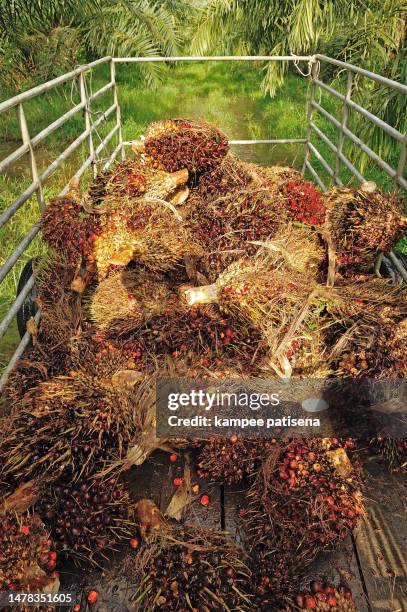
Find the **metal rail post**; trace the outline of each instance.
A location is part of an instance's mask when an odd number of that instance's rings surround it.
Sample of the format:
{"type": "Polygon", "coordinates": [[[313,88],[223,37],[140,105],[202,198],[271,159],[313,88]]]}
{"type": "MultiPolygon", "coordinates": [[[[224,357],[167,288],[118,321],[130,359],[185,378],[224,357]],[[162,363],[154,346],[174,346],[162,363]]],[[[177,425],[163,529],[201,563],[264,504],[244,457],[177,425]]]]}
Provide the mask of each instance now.
{"type": "Polygon", "coordinates": [[[116,125],[118,128],[118,145],[120,148],[121,156],[122,161],[126,158],[122,135],[121,118],[120,106],[118,99],[117,87],[116,78],[116,68],[115,63],[113,57],[110,61],[110,69],[111,81],[113,84],[113,102],[116,106],[116,125]]]}
{"type": "MultiPolygon", "coordinates": [[[[22,103],[17,105],[17,113],[23,145],[28,147],[31,175],[33,183],[37,182],[39,178],[35,155],[30,136],[22,103]]],[[[39,181],[39,185],[35,191],[41,213],[45,207],[45,202],[43,194],[41,181],[39,181]]]]}
{"type": "Polygon", "coordinates": [[[312,60],[311,73],[311,88],[310,97],[307,115],[307,134],[304,152],[304,161],[302,169],[302,174],[306,173],[305,172],[310,155],[310,149],[309,145],[311,142],[312,130],[311,123],[313,116],[314,110],[313,103],[315,99],[316,83],[318,68],[318,61],[314,55],[312,60]]]}
{"type": "Polygon", "coordinates": [[[339,179],[341,160],[341,155],[343,148],[345,137],[345,130],[347,126],[348,117],[349,113],[349,108],[348,103],[351,98],[352,89],[354,78],[354,73],[348,69],[347,74],[347,80],[345,97],[343,101],[341,122],[339,131],[339,135],[334,174],[333,178],[336,184],[340,183],[339,179]]]}
{"type": "Polygon", "coordinates": [[[401,150],[398,167],[394,178],[396,189],[400,187],[401,180],[403,179],[403,174],[406,166],[407,158],[407,134],[405,134],[404,139],[401,150]]]}
{"type": "Polygon", "coordinates": [[[79,74],[79,81],[81,102],[85,105],[84,106],[85,128],[89,133],[88,139],[90,156],[92,161],[91,161],[93,176],[95,178],[97,174],[97,166],[96,162],[94,145],[93,140],[93,133],[91,129],[90,102],[86,87],[84,71],[79,74]]]}

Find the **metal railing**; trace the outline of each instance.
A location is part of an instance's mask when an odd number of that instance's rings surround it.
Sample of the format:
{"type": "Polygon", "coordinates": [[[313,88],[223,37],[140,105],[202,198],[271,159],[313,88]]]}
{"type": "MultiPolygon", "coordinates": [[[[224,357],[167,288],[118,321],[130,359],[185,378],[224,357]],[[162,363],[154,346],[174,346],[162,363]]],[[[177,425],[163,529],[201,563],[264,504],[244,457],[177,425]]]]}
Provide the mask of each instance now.
{"type": "MultiPolygon", "coordinates": [[[[125,159],[125,147],[131,145],[131,141],[123,141],[120,108],[116,80],[116,65],[123,63],[170,62],[206,62],[233,61],[253,62],[270,61],[307,62],[310,68],[311,89],[307,115],[307,137],[248,140],[230,140],[230,144],[240,145],[277,144],[304,144],[303,174],[307,171],[324,192],[328,188],[312,164],[313,157],[320,163],[334,184],[341,186],[340,171],[343,164],[359,182],[366,178],[343,153],[345,139],[349,139],[400,187],[407,190],[407,180],[403,177],[407,156],[407,136],[386,123],[352,100],[352,89],[355,75],[360,75],[407,96],[407,86],[353,65],[318,54],[313,56],[217,56],[137,57],[119,58],[105,57],[91,63],[81,66],[70,72],[0,103],[0,114],[15,108],[17,113],[22,145],[0,162],[0,172],[4,172],[23,156],[28,155],[31,178],[31,184],[0,215],[0,228],[4,226],[25,203],[35,195],[39,209],[39,217],[46,204],[43,189],[47,181],[53,174],[84,142],[88,143],[89,155],[71,178],[80,178],[90,169],[95,177],[100,163],[105,170],[109,167],[120,153],[120,158],[125,159]],[[33,137],[29,132],[24,110],[24,103],[59,86],[73,81],[77,82],[81,101],[33,137]],[[402,145],[398,166],[394,169],[348,128],[348,116],[351,108],[402,145]],[[84,130],[42,173],[38,172],[35,147],[73,117],[81,113],[84,117],[84,130]],[[345,95],[319,79],[319,70],[321,63],[331,64],[347,71],[347,83],[345,95]],[[110,64],[110,81],[94,93],[89,93],[86,84],[86,76],[96,67],[103,64],[110,64]],[[340,122],[315,100],[318,87],[342,103],[342,113],[340,122]],[[316,112],[328,120],[339,131],[337,144],[333,143],[314,122],[316,112]],[[91,105],[97,98],[108,91],[112,91],[112,104],[94,120],[91,105]],[[95,130],[113,114],[115,125],[96,148],[94,142],[95,130]],[[312,140],[314,135],[335,154],[335,166],[331,167],[312,140]],[[100,160],[100,154],[116,136],[117,144],[108,159],[100,160]]],[[[40,224],[35,223],[0,268],[0,284],[11,271],[40,231],[40,224]]],[[[0,323],[0,339],[6,332],[34,283],[34,276],[31,276],[0,323]]],[[[4,371],[0,381],[0,392],[4,385],[8,375],[30,342],[30,334],[26,332],[4,371]]],[[[389,255],[402,276],[407,281],[407,272],[393,253],[389,255]]],[[[60,193],[65,195],[69,188],[69,180],[60,193]]],[[[36,322],[41,317],[37,311],[36,322]]]]}

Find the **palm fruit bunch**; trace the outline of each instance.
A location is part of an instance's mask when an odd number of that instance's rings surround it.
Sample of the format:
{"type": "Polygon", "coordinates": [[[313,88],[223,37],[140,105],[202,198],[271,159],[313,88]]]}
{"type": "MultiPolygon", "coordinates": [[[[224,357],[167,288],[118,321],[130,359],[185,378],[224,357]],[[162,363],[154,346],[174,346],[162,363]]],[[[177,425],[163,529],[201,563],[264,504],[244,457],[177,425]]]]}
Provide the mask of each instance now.
{"type": "Polygon", "coordinates": [[[69,556],[79,562],[95,562],[108,551],[116,548],[122,540],[130,537],[134,529],[133,505],[123,485],[113,478],[106,481],[85,479],[73,480],[71,472],[66,474],[51,486],[41,498],[37,505],[36,510],[50,531],[56,548],[62,559],[69,556]]]}
{"type": "Polygon", "coordinates": [[[321,226],[325,220],[325,204],[322,194],[317,190],[313,184],[302,179],[303,180],[290,180],[282,184],[279,190],[283,197],[286,210],[290,218],[295,221],[317,226],[321,226]]]}
{"type": "Polygon", "coordinates": [[[113,195],[118,198],[123,197],[138,197],[145,193],[147,186],[147,178],[146,173],[142,167],[136,164],[134,160],[123,160],[115,165],[111,170],[107,170],[99,173],[88,189],[87,194],[92,204],[97,206],[103,202],[108,195],[113,195]]]}
{"type": "Polygon", "coordinates": [[[0,591],[40,591],[53,582],[53,572],[58,554],[52,550],[52,544],[48,533],[39,517],[35,514],[24,513],[18,516],[14,511],[1,517],[0,524],[0,591]]]}
{"type": "Polygon", "coordinates": [[[165,171],[157,169],[151,160],[138,156],[137,158],[120,162],[115,165],[110,169],[97,175],[83,198],[83,208],[91,214],[101,214],[115,211],[119,202],[122,209],[126,208],[135,200],[159,198],[166,200],[178,202],[178,196],[179,190],[185,190],[186,197],[189,192],[186,186],[189,176],[187,168],[183,168],[176,172],[169,173],[165,171]]]}
{"type": "Polygon", "coordinates": [[[374,378],[393,377],[403,378],[406,374],[405,355],[405,345],[407,334],[407,291],[404,285],[395,285],[389,280],[373,278],[363,282],[353,282],[336,287],[327,291],[326,307],[332,322],[332,329],[328,332],[327,342],[330,346],[332,368],[337,374],[354,377],[369,376],[374,378]]]}
{"type": "Polygon", "coordinates": [[[325,199],[327,209],[325,226],[333,242],[336,253],[339,268],[346,272],[348,267],[351,271],[353,267],[365,269],[371,268],[375,254],[381,251],[388,251],[400,239],[407,228],[407,219],[404,215],[404,205],[402,199],[380,192],[373,182],[362,183],[359,189],[343,188],[334,188],[326,194],[325,199]]]}
{"type": "Polygon", "coordinates": [[[78,182],[72,182],[68,193],[64,196],[59,196],[50,200],[42,215],[41,224],[43,239],[48,246],[57,251],[65,251],[67,258],[72,260],[75,264],[82,258],[86,260],[93,251],[96,238],[101,230],[98,216],[85,213],[83,206],[83,197],[80,191],[78,182]]]}
{"type": "Polygon", "coordinates": [[[106,278],[101,281],[90,298],[89,311],[91,319],[97,328],[101,330],[108,330],[123,333],[135,329],[155,316],[160,314],[166,309],[167,301],[171,294],[168,284],[164,282],[161,275],[143,270],[129,269],[123,269],[112,273],[106,278]]]}
{"type": "Polygon", "coordinates": [[[309,585],[309,589],[305,589],[296,594],[292,605],[288,606],[286,612],[293,612],[299,609],[307,611],[315,610],[318,612],[328,612],[332,610],[338,610],[341,612],[356,612],[357,609],[351,591],[347,586],[340,584],[338,587],[319,580],[312,580],[309,585]]]}
{"type": "Polygon", "coordinates": [[[345,538],[355,526],[362,511],[362,506],[357,475],[350,467],[343,449],[330,450],[329,445],[320,440],[304,439],[273,447],[262,466],[254,483],[248,493],[248,506],[241,513],[244,519],[247,541],[251,543],[253,562],[260,569],[255,586],[255,590],[264,607],[281,594],[292,595],[295,581],[319,551],[345,538]],[[342,463],[338,469],[339,458],[342,463]]]}
{"type": "Polygon", "coordinates": [[[192,234],[196,241],[203,246],[205,255],[198,260],[198,269],[210,282],[214,282],[221,272],[231,263],[245,255],[252,257],[258,248],[253,242],[271,239],[278,231],[287,226],[288,219],[280,196],[263,187],[257,187],[252,190],[242,190],[210,202],[198,201],[189,221],[192,230],[192,234]]]}
{"type": "Polygon", "coordinates": [[[100,348],[94,353],[94,347],[90,346],[86,355],[80,355],[78,367],[64,376],[58,376],[40,383],[26,394],[14,411],[0,444],[0,476],[7,480],[24,481],[39,475],[55,481],[68,468],[75,476],[92,473],[107,461],[125,454],[125,449],[138,430],[140,414],[136,414],[132,396],[133,388],[140,379],[140,374],[134,369],[135,365],[131,354],[116,348],[100,348]]]}
{"type": "Polygon", "coordinates": [[[183,292],[189,305],[216,302],[221,309],[230,315],[259,329],[269,343],[272,354],[276,353],[276,359],[280,367],[295,369],[297,373],[309,371],[324,361],[323,354],[322,336],[315,322],[319,318],[320,302],[318,288],[313,278],[317,278],[324,254],[318,242],[307,228],[297,228],[279,236],[274,240],[266,241],[252,259],[243,258],[233,263],[222,273],[214,284],[195,288],[188,288],[183,292]]]}
{"type": "Polygon", "coordinates": [[[253,440],[241,439],[236,436],[232,436],[228,439],[216,438],[212,438],[202,444],[197,459],[197,474],[199,478],[208,479],[214,482],[223,482],[230,485],[239,483],[244,480],[253,476],[261,463],[264,456],[271,442],[266,440],[253,440]]]}
{"type": "Polygon", "coordinates": [[[36,300],[41,313],[40,334],[47,339],[49,344],[63,348],[69,348],[70,344],[79,334],[83,326],[83,315],[80,300],[80,295],[84,290],[86,281],[80,275],[80,259],[69,256],[66,251],[50,251],[42,259],[38,266],[36,282],[38,295],[36,300]]]}
{"type": "Polygon", "coordinates": [[[285,311],[287,313],[290,291],[286,291],[287,299],[284,294],[284,288],[290,285],[294,306],[302,298],[310,293],[310,285],[308,281],[317,270],[324,257],[323,251],[306,229],[299,228],[285,233],[272,240],[257,244],[262,246],[252,259],[242,258],[231,264],[221,273],[214,284],[185,290],[184,294],[190,306],[201,303],[218,303],[221,309],[254,325],[259,324],[263,319],[280,321],[280,307],[276,305],[279,299],[287,301],[285,311]],[[303,272],[307,273],[308,278],[304,280],[303,272]],[[276,304],[275,317],[272,309],[276,304]],[[287,285],[287,274],[291,276],[287,285]]]}
{"type": "Polygon", "coordinates": [[[136,589],[132,597],[134,610],[151,611],[159,608],[162,612],[196,610],[201,612],[232,610],[248,611],[252,609],[250,594],[250,573],[243,560],[245,554],[225,533],[203,528],[183,525],[151,537],[142,549],[134,556],[126,557],[122,569],[136,589]]]}
{"type": "Polygon", "coordinates": [[[178,375],[196,376],[207,373],[209,369],[219,375],[225,376],[230,373],[246,375],[259,373],[259,362],[266,352],[266,347],[258,330],[250,326],[241,324],[232,318],[224,315],[215,305],[204,305],[190,308],[179,306],[151,319],[144,327],[139,329],[136,334],[123,337],[123,343],[136,341],[144,357],[150,354],[163,368],[169,357],[178,375]]]}
{"type": "Polygon", "coordinates": [[[90,258],[96,265],[99,279],[104,278],[112,265],[119,266],[125,266],[133,260],[153,271],[166,271],[176,267],[186,254],[200,254],[201,250],[193,242],[190,235],[178,214],[171,208],[167,207],[165,201],[151,202],[144,199],[134,201],[127,207],[119,208],[101,217],[101,231],[95,240],[94,250],[90,258]]]}
{"type": "Polygon", "coordinates": [[[144,144],[146,153],[166,170],[172,172],[179,170],[186,167],[192,173],[200,173],[213,167],[219,163],[228,152],[228,139],[219,129],[200,120],[171,119],[150,124],[146,132],[144,144]]]}
{"type": "Polygon", "coordinates": [[[254,166],[240,160],[232,154],[230,152],[221,162],[201,175],[195,191],[203,201],[207,203],[227,196],[231,193],[241,191],[259,183],[260,181],[254,166]]]}

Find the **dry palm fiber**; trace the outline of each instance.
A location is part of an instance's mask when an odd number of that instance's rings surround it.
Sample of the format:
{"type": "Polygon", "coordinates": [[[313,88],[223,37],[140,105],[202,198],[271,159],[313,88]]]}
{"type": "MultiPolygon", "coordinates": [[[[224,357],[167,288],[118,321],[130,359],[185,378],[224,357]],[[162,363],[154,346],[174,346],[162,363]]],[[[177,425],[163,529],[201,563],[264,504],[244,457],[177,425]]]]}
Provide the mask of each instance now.
{"type": "Polygon", "coordinates": [[[229,264],[245,255],[252,257],[258,248],[250,241],[266,240],[274,237],[277,232],[287,225],[288,218],[284,208],[279,194],[274,194],[266,188],[256,186],[256,189],[243,190],[217,199],[208,203],[200,200],[191,215],[190,222],[194,238],[202,245],[206,254],[200,258],[198,265],[199,270],[210,282],[214,282],[219,275],[229,264]]]}
{"type": "Polygon", "coordinates": [[[293,612],[299,609],[307,611],[314,610],[318,612],[327,612],[333,609],[339,610],[342,612],[356,612],[357,609],[350,589],[342,583],[337,587],[320,580],[311,580],[309,587],[296,594],[292,603],[286,608],[286,612],[293,612]]]}
{"type": "Polygon", "coordinates": [[[257,165],[244,163],[244,167],[249,171],[251,170],[257,174],[265,184],[274,189],[286,185],[289,181],[298,182],[303,180],[300,172],[292,167],[278,166],[259,166],[257,165]]]}
{"type": "Polygon", "coordinates": [[[370,448],[381,454],[386,460],[391,470],[395,472],[407,473],[407,439],[392,438],[381,436],[371,440],[370,444],[371,444],[370,448]]]}
{"type": "Polygon", "coordinates": [[[321,440],[306,439],[289,441],[273,448],[265,462],[248,494],[248,505],[244,512],[247,543],[251,543],[253,562],[259,569],[256,584],[259,609],[279,592],[281,600],[293,594],[296,580],[319,551],[345,538],[354,527],[363,509],[355,471],[339,471],[335,466],[336,454],[344,453],[343,449],[330,450],[329,444],[321,440]]]}
{"type": "Polygon", "coordinates": [[[244,553],[231,539],[227,534],[213,530],[189,526],[179,526],[151,537],[136,556],[129,556],[125,558],[120,571],[124,572],[135,589],[132,599],[133,609],[148,612],[159,609],[163,611],[184,610],[216,611],[233,610],[247,611],[252,609],[250,593],[250,573],[244,561],[244,553]]]}
{"type": "Polygon", "coordinates": [[[122,484],[118,483],[114,478],[107,481],[81,479],[77,482],[71,481],[72,475],[68,473],[48,489],[37,504],[36,510],[48,527],[54,540],[56,549],[62,558],[72,558],[74,561],[96,563],[103,558],[108,550],[117,549],[118,544],[125,538],[129,538],[134,531],[134,514],[133,505],[122,484]]]}
{"type": "Polygon", "coordinates": [[[140,418],[132,398],[132,388],[140,379],[140,375],[134,368],[134,362],[130,355],[112,347],[93,355],[85,354],[78,369],[70,372],[68,376],[59,376],[41,383],[26,394],[20,404],[15,407],[11,422],[5,424],[5,430],[0,449],[1,476],[8,480],[25,481],[41,473],[54,481],[65,470],[70,468],[75,478],[95,471],[95,466],[101,466],[111,458],[115,459],[125,453],[125,447],[132,440],[139,428],[140,418]]]}
{"type": "Polygon", "coordinates": [[[344,267],[361,264],[371,265],[375,252],[390,250],[395,243],[401,238],[407,227],[407,219],[404,215],[404,206],[402,200],[393,195],[384,193],[376,189],[374,183],[363,183],[359,189],[343,188],[334,188],[327,193],[325,197],[327,209],[326,228],[332,239],[336,253],[339,266],[344,267]]]}
{"type": "Polygon", "coordinates": [[[155,317],[143,327],[123,339],[124,345],[135,342],[141,353],[141,358],[147,367],[149,363],[155,363],[162,367],[170,360],[171,366],[178,374],[191,375],[210,371],[218,374],[233,370],[242,374],[254,374],[259,371],[258,362],[265,353],[267,347],[258,330],[246,324],[242,325],[231,317],[226,316],[220,312],[216,305],[207,305],[190,308],[176,302],[173,309],[169,308],[167,313],[155,317]]]}
{"type": "Polygon", "coordinates": [[[267,440],[251,440],[238,438],[233,435],[230,439],[214,438],[210,439],[202,444],[197,459],[197,474],[199,478],[203,478],[215,482],[224,482],[230,485],[239,483],[243,480],[247,478],[253,477],[262,461],[267,450],[272,443],[267,440]]]}
{"type": "Polygon", "coordinates": [[[133,260],[153,271],[167,271],[177,266],[183,259],[186,254],[200,254],[201,250],[193,241],[179,214],[163,200],[156,202],[141,199],[133,201],[128,207],[122,207],[100,217],[101,231],[95,240],[95,249],[88,259],[96,264],[99,278],[104,278],[112,265],[124,266],[133,260]]]}
{"type": "Polygon", "coordinates": [[[171,292],[169,286],[164,282],[161,275],[136,269],[127,269],[114,272],[100,282],[90,299],[89,308],[90,317],[98,329],[107,329],[120,333],[124,333],[136,328],[156,315],[160,314],[164,311],[171,292]]]}
{"type": "Polygon", "coordinates": [[[403,377],[407,374],[405,364],[407,329],[406,321],[407,313],[407,291],[404,285],[395,285],[389,280],[372,278],[363,282],[351,282],[339,287],[326,290],[326,310],[332,321],[326,340],[331,347],[330,359],[335,369],[339,369],[340,375],[382,377],[403,377]]]}
{"type": "Polygon", "coordinates": [[[1,517],[0,526],[0,591],[6,591],[10,590],[17,591],[40,591],[55,581],[52,572],[55,566],[56,553],[52,550],[51,541],[43,523],[37,515],[28,513],[19,514],[12,512],[1,517]]]}
{"type": "Polygon", "coordinates": [[[5,389],[5,394],[11,402],[16,402],[21,399],[27,391],[35,386],[40,382],[48,379],[56,375],[63,374],[70,369],[70,350],[64,345],[55,346],[53,340],[40,333],[38,337],[35,345],[27,349],[19,360],[17,364],[8,377],[5,389]]]}
{"type": "Polygon", "coordinates": [[[228,150],[228,144],[227,137],[217,128],[203,121],[198,120],[170,119],[150,124],[147,130],[144,144],[146,152],[169,172],[173,172],[186,167],[192,173],[202,172],[218,164],[226,154],[228,150]]]}

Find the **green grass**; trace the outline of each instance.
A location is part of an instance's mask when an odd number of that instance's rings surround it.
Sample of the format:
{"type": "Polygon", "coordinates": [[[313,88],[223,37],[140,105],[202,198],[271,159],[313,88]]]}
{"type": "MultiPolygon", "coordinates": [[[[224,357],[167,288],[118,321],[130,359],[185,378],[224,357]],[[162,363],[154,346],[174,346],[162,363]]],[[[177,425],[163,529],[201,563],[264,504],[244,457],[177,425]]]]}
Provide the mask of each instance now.
{"type": "MultiPolygon", "coordinates": [[[[201,63],[180,65],[167,71],[163,82],[156,91],[146,90],[141,83],[137,67],[133,64],[117,66],[117,79],[122,118],[123,137],[126,141],[138,138],[144,131],[149,122],[166,117],[202,117],[223,129],[231,139],[286,138],[299,138],[307,135],[306,112],[309,87],[307,79],[293,73],[289,74],[284,87],[274,99],[264,97],[259,90],[263,74],[262,66],[257,64],[201,63]]],[[[75,86],[67,84],[28,102],[24,106],[30,135],[35,135],[79,101],[79,94],[75,86]]],[[[239,156],[254,162],[266,164],[292,164],[301,169],[304,152],[304,145],[258,145],[247,147],[235,147],[239,156]]],[[[39,218],[38,204],[33,196],[0,232],[1,249],[0,266],[4,262],[28,230],[39,218]]],[[[38,148],[38,168],[40,172],[77,137],[84,127],[84,118],[78,114],[46,139],[38,148]]],[[[0,178],[0,211],[5,209],[31,182],[27,159],[22,159],[11,172],[0,178]]],[[[29,258],[44,251],[44,247],[39,236],[0,286],[0,318],[13,301],[21,268],[29,258]]],[[[19,125],[14,110],[0,116],[0,160],[15,149],[20,143],[19,125]]],[[[87,156],[86,142],[49,180],[45,188],[46,198],[58,192],[87,156]]],[[[91,82],[87,80],[89,90],[95,91],[110,80],[108,66],[100,66],[94,72],[91,82]]],[[[12,347],[16,344],[16,331],[14,326],[2,341],[0,352],[0,366],[5,363],[12,347]]],[[[387,189],[393,188],[387,176],[371,164],[366,167],[365,176],[387,189]]],[[[335,144],[338,139],[337,129],[321,117],[314,120],[335,144]]],[[[324,94],[319,102],[333,115],[340,119],[340,107],[336,101],[324,94]]],[[[111,91],[96,99],[92,107],[96,117],[98,112],[109,107],[112,102],[111,91]]],[[[335,161],[332,154],[324,143],[313,137],[314,144],[333,168],[335,161]]],[[[96,147],[114,124],[113,116],[93,137],[96,147]]],[[[324,181],[329,187],[329,178],[317,160],[312,162],[324,181]]],[[[350,172],[342,167],[340,175],[345,185],[353,182],[350,172]]],[[[398,151],[394,150],[390,161],[393,166],[397,163],[398,151]]],[[[112,143],[108,150],[103,152],[103,158],[108,158],[116,143],[112,143]]],[[[350,121],[357,134],[357,117],[350,116],[350,121]]],[[[407,252],[407,241],[400,247],[407,252]]],[[[351,154],[347,144],[343,152],[351,154]]]]}

